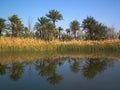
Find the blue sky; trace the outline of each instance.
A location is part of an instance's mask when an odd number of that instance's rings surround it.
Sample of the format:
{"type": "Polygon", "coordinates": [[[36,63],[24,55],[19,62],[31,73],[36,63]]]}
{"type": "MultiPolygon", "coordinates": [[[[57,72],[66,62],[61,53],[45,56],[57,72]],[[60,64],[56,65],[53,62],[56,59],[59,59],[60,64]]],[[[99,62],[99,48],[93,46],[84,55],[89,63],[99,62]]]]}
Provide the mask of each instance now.
{"type": "Polygon", "coordinates": [[[69,23],[74,20],[78,20],[81,24],[83,20],[84,19],[88,16],[92,16],[98,21],[106,25],[112,27],[113,25],[117,31],[120,30],[120,0],[0,0],[0,17],[7,19],[10,16],[14,14],[17,14],[21,19],[22,17],[23,23],[26,27],[27,25],[29,16],[31,19],[33,27],[36,21],[37,23],[37,18],[46,15],[50,10],[54,9],[58,10],[63,16],[63,20],[57,22],[57,26],[60,26],[64,28],[64,29],[69,28],[69,23]]]}

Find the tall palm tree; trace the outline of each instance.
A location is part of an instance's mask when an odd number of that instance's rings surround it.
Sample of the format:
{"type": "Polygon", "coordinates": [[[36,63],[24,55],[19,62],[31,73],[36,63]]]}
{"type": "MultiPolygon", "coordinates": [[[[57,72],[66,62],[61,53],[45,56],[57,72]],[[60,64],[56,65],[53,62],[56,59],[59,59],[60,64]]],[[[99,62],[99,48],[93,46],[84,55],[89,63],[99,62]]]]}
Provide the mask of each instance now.
{"type": "Polygon", "coordinates": [[[35,29],[36,28],[40,35],[40,38],[43,39],[44,39],[45,32],[46,26],[49,22],[50,20],[45,17],[40,17],[39,19],[38,17],[38,21],[35,25],[35,29]]]}
{"type": "Polygon", "coordinates": [[[85,32],[89,34],[87,35],[90,37],[87,37],[91,40],[95,39],[94,38],[94,32],[96,28],[96,25],[99,23],[92,17],[91,16],[87,17],[87,18],[83,20],[82,24],[84,31],[87,31],[85,32]]]}
{"type": "Polygon", "coordinates": [[[63,18],[62,14],[59,13],[59,11],[52,9],[54,10],[49,11],[49,13],[45,15],[49,18],[50,18],[53,23],[54,27],[55,26],[55,22],[59,21],[57,20],[62,20],[63,18]]]}
{"type": "Polygon", "coordinates": [[[48,40],[48,41],[53,39],[55,36],[55,34],[54,34],[56,31],[55,27],[50,21],[48,24],[47,22],[46,29],[46,40],[48,40]]]}
{"type": "Polygon", "coordinates": [[[58,27],[59,35],[59,41],[60,39],[60,34],[63,29],[62,27],[58,27]]]}
{"type": "Polygon", "coordinates": [[[80,24],[77,20],[73,20],[70,24],[70,28],[72,31],[74,35],[74,38],[77,39],[76,33],[79,29],[80,31],[80,24]]]}
{"type": "Polygon", "coordinates": [[[40,17],[42,18],[38,18],[38,21],[35,25],[36,30],[39,31],[40,37],[42,39],[46,40],[50,40],[50,39],[53,35],[52,34],[54,33],[55,27],[50,21],[50,20],[45,17],[40,17]]]}
{"type": "Polygon", "coordinates": [[[0,18],[0,38],[2,34],[2,32],[5,28],[6,27],[5,22],[6,21],[2,18],[0,18]]]}
{"type": "Polygon", "coordinates": [[[16,15],[13,15],[9,17],[8,18],[11,23],[11,25],[10,25],[12,29],[12,35],[13,37],[17,37],[18,36],[18,32],[24,29],[24,27],[20,18],[16,15]]]}

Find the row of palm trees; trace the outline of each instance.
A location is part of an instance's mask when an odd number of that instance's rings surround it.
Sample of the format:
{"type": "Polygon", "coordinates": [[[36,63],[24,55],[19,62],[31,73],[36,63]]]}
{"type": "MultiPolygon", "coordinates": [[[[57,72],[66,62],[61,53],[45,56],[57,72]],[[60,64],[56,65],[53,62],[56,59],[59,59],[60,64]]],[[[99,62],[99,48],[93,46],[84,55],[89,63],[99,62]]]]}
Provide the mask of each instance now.
{"type": "MultiPolygon", "coordinates": [[[[10,30],[11,32],[11,36],[14,37],[20,37],[20,36],[24,37],[28,37],[32,36],[33,37],[37,37],[43,40],[47,40],[60,39],[58,40],[65,39],[78,39],[79,35],[78,36],[78,32],[81,32],[83,36],[82,35],[83,39],[96,40],[107,39],[108,35],[108,31],[109,33],[111,30],[111,28],[109,28],[105,25],[102,24],[97,21],[92,17],[90,16],[83,20],[82,24],[80,24],[78,20],[73,20],[70,24],[69,28],[65,29],[66,33],[62,33],[60,32],[64,29],[61,27],[56,27],[56,22],[63,19],[63,18],[62,14],[58,11],[53,9],[54,10],[51,10],[44,16],[38,18],[36,24],[35,22],[34,31],[35,29],[34,33],[30,31],[28,27],[24,27],[21,20],[17,15],[13,15],[9,17],[8,16],[8,21],[9,19],[10,23],[6,25],[5,20],[2,18],[0,18],[0,36],[2,35],[2,31],[7,30],[7,31],[10,30]]],[[[112,31],[114,31],[113,29],[112,31]]]]}
{"type": "Polygon", "coordinates": [[[48,11],[50,12],[44,16],[43,16],[39,18],[38,17],[38,21],[35,25],[35,28],[37,32],[38,34],[39,32],[40,39],[47,40],[49,40],[55,38],[59,38],[60,40],[60,33],[62,29],[63,31],[63,28],[61,27],[56,28],[56,23],[58,20],[62,20],[63,18],[62,14],[61,14],[56,10],[50,10],[52,11],[48,11]]]}
{"type": "Polygon", "coordinates": [[[1,36],[3,31],[7,30],[11,30],[12,36],[13,37],[17,37],[20,33],[21,31],[22,33],[23,29],[25,30],[23,23],[22,25],[22,21],[17,15],[13,15],[9,17],[8,16],[8,20],[11,22],[8,24],[5,23],[6,20],[2,18],[0,18],[0,36],[1,36]]]}

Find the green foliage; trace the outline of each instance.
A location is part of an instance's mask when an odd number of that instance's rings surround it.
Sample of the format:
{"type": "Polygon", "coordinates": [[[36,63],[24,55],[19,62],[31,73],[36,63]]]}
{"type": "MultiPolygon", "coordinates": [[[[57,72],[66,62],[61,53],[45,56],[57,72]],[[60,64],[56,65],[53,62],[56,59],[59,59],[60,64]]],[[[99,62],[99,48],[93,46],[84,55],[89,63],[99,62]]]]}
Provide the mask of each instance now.
{"type": "Polygon", "coordinates": [[[96,25],[96,28],[94,32],[94,38],[95,40],[99,40],[106,39],[107,31],[107,27],[101,23],[100,23],[96,25]]]}
{"type": "Polygon", "coordinates": [[[50,19],[53,23],[54,27],[55,26],[55,22],[59,21],[57,20],[62,20],[63,18],[62,14],[59,13],[59,11],[52,9],[54,10],[50,10],[48,14],[45,15],[49,18],[50,18],[50,19]]]}
{"type": "Polygon", "coordinates": [[[39,35],[40,39],[47,40],[52,40],[54,37],[55,27],[50,21],[50,20],[45,17],[40,17],[42,18],[38,18],[38,22],[36,23],[35,28],[37,30],[36,34],[38,35],[39,35]],[[37,34],[37,33],[38,33],[39,34],[37,34]]]}
{"type": "Polygon", "coordinates": [[[83,29],[85,31],[86,35],[86,39],[93,40],[98,40],[105,39],[107,34],[107,27],[101,23],[100,23],[93,18],[93,17],[90,16],[88,17],[85,19],[84,19],[82,23],[83,29]]]}
{"type": "Polygon", "coordinates": [[[68,27],[66,30],[67,34],[71,35],[70,34],[70,29],[68,27]]]}
{"type": "Polygon", "coordinates": [[[59,41],[61,39],[60,37],[61,31],[64,29],[62,27],[58,27],[59,35],[59,41]]]}
{"type": "Polygon", "coordinates": [[[0,37],[2,34],[3,29],[4,30],[6,26],[5,21],[5,19],[1,18],[0,19],[0,37]]]}
{"type": "Polygon", "coordinates": [[[30,28],[31,28],[30,21],[28,27],[24,27],[20,18],[15,14],[9,17],[8,18],[9,22],[10,20],[10,24],[6,24],[4,19],[2,18],[0,18],[0,37],[3,33],[4,35],[4,36],[8,37],[12,36],[13,37],[33,38],[40,38],[42,40],[48,40],[46,41],[57,39],[59,38],[59,40],[70,40],[74,39],[79,40],[96,40],[111,39],[115,39],[119,38],[120,40],[120,35],[116,33],[115,29],[113,28],[108,27],[101,23],[100,23],[94,19],[94,17],[89,16],[83,20],[81,27],[80,24],[78,21],[79,20],[74,20],[71,22],[70,23],[70,28],[66,29],[66,33],[60,32],[64,29],[61,27],[56,28],[56,27],[55,23],[59,20],[62,20],[63,18],[62,14],[58,11],[54,9],[52,10],[50,10],[45,16],[38,18],[38,20],[36,24],[34,26],[36,31],[31,31],[30,28]],[[80,32],[80,29],[84,29],[82,30],[80,32]],[[2,31],[6,30],[5,31],[5,32],[2,31]]]}
{"type": "Polygon", "coordinates": [[[14,37],[18,37],[24,29],[24,27],[20,18],[16,15],[13,15],[9,17],[8,18],[11,23],[10,26],[12,30],[12,36],[14,37]]]}
{"type": "Polygon", "coordinates": [[[70,24],[70,28],[72,31],[74,35],[74,38],[77,39],[76,33],[79,29],[80,31],[80,23],[76,20],[72,21],[70,24]]]}
{"type": "Polygon", "coordinates": [[[96,28],[96,25],[99,23],[92,17],[91,16],[87,17],[87,18],[83,20],[82,25],[84,30],[88,36],[87,38],[91,40],[95,39],[94,38],[94,32],[96,28]]]}

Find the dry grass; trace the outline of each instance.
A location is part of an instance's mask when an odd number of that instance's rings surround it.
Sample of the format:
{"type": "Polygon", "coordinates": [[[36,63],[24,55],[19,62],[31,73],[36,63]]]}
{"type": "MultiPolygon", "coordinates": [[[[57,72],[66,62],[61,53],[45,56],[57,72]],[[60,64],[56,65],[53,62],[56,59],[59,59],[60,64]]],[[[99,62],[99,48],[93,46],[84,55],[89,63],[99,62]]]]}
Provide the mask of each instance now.
{"type": "Polygon", "coordinates": [[[51,52],[49,51],[54,52],[65,52],[63,53],[68,52],[91,52],[89,53],[94,52],[120,52],[120,40],[112,40],[96,41],[78,41],[74,40],[70,41],[57,41],[59,40],[50,41],[48,42],[35,39],[23,38],[13,38],[1,37],[0,40],[0,52],[21,52],[25,51],[25,52],[29,51],[36,52],[42,52],[44,51],[51,52]]]}

